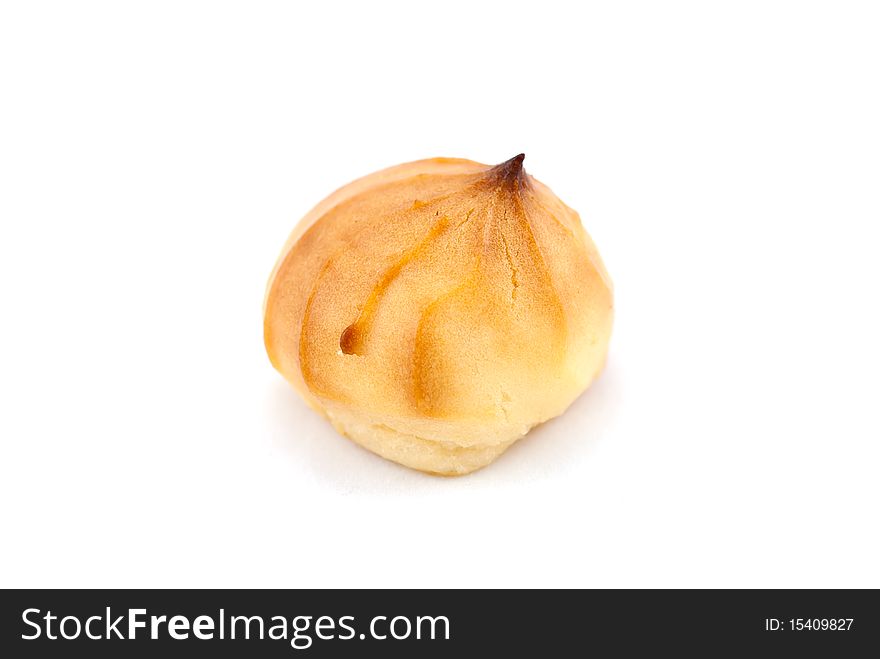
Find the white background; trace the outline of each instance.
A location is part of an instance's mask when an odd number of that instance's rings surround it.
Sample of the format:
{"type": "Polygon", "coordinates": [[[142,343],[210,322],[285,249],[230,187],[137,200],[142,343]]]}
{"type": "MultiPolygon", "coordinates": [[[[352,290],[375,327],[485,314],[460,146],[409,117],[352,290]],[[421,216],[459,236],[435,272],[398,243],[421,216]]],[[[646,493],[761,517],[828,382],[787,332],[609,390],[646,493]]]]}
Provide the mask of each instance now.
{"type": "Polygon", "coordinates": [[[880,419],[878,286],[880,282],[880,26],[877,4],[841,2],[583,3],[533,2],[351,3],[305,2],[4,3],[0,12],[0,338],[0,586],[363,586],[880,587],[880,419]],[[300,401],[268,363],[262,343],[261,305],[266,279],[289,231],[312,204],[351,179],[399,162],[440,155],[497,163],[522,151],[527,169],[580,212],[615,281],[617,317],[607,371],[566,415],[537,429],[486,470],[460,479],[437,479],[388,463],[338,436],[300,401]]]}

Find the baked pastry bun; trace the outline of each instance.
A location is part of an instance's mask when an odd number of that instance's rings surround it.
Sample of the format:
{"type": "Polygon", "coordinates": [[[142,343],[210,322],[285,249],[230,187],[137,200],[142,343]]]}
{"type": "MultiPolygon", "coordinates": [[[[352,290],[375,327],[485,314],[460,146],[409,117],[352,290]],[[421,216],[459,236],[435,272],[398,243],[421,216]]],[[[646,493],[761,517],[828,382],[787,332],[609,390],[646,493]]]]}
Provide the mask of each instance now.
{"type": "Polygon", "coordinates": [[[582,227],[578,215],[523,169],[523,154],[494,167],[462,159],[436,158],[399,165],[356,180],[327,197],[301,220],[286,243],[269,280],[264,307],[264,341],[272,364],[315,410],[323,414],[340,433],[385,458],[422,471],[446,475],[464,474],[489,464],[532,427],[562,413],[590,384],[604,365],[612,324],[612,285],[593,242],[582,227]]]}

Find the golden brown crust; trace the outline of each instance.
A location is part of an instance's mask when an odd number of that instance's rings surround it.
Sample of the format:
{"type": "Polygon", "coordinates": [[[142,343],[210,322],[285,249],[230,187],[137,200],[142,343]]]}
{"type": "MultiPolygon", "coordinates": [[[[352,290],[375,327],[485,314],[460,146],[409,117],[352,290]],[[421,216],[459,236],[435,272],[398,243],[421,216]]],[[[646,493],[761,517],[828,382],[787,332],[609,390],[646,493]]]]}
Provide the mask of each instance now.
{"type": "Polygon", "coordinates": [[[595,248],[575,213],[523,170],[521,155],[495,167],[458,159],[432,159],[402,165],[370,175],[338,190],[309,213],[295,229],[270,278],[265,305],[265,342],[272,363],[314,407],[328,415],[340,431],[391,460],[436,473],[465,473],[491,460],[534,425],[561,413],[591,381],[603,364],[611,329],[612,299],[610,280],[595,248]]]}

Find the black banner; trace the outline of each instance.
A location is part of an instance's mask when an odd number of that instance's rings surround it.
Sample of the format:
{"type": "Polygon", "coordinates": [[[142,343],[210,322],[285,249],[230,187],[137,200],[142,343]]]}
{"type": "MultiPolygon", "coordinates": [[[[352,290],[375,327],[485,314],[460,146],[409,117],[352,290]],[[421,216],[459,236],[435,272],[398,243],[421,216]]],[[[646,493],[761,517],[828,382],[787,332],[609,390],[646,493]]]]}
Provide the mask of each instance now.
{"type": "Polygon", "coordinates": [[[705,657],[735,651],[754,656],[875,656],[880,646],[880,602],[877,591],[814,590],[530,591],[322,590],[2,590],[0,657],[88,656],[93,657],[150,656],[173,657],[214,656],[282,657],[397,656],[403,657],[466,656],[477,653],[552,656],[597,652],[636,656],[664,655],[705,657]]]}

